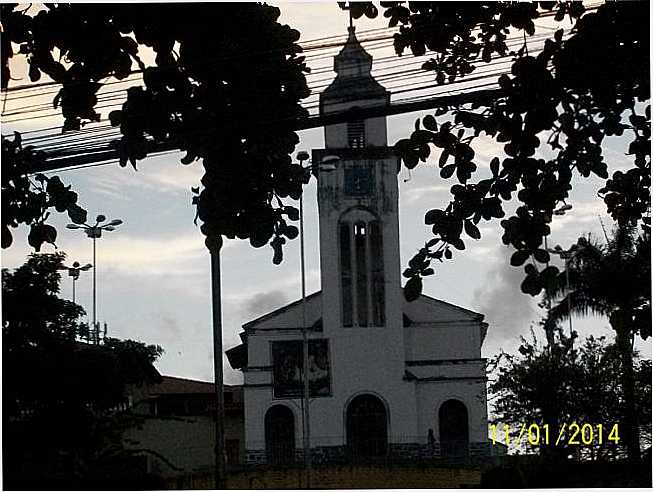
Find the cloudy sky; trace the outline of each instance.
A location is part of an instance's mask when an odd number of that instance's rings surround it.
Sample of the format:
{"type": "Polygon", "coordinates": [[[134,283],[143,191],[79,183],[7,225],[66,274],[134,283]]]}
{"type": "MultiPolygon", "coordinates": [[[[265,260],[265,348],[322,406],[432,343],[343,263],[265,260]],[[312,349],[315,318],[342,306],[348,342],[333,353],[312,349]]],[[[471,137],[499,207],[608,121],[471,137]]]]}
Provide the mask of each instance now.
{"type": "MultiPolygon", "coordinates": [[[[124,224],[98,241],[98,319],[107,322],[110,336],[134,339],[163,346],[165,353],[156,366],[164,374],[212,381],[212,356],[209,260],[200,231],[193,223],[190,187],[198,185],[202,165],[180,166],[176,154],[142,160],[137,171],[114,164],[58,173],[79,195],[79,200],[92,217],[100,213],[124,220],[124,224]]],[[[481,241],[467,240],[467,250],[455,253],[455,260],[437,266],[435,275],[425,280],[424,293],[485,314],[491,327],[482,354],[490,358],[502,348],[510,352],[541,316],[536,301],[518,290],[524,272],[509,266],[510,249],[502,245],[500,223],[483,223],[481,241]]],[[[293,241],[285,248],[285,261],[279,266],[272,265],[272,248],[253,249],[246,241],[228,241],[223,251],[223,312],[225,349],[237,344],[241,324],[300,297],[299,256],[298,241],[293,241]]],[[[405,169],[400,174],[400,221],[402,266],[429,237],[430,228],[423,224],[424,211],[448,203],[450,182],[440,179],[435,161],[426,163],[409,174],[405,169]]],[[[608,229],[613,225],[596,193],[599,180],[577,180],[572,197],[573,211],[553,222],[551,243],[567,247],[581,234],[588,232],[602,238],[600,216],[608,229]]],[[[323,3],[279,3],[283,21],[303,33],[300,42],[345,33],[348,19],[333,2],[323,3]]],[[[308,291],[313,292],[320,287],[316,187],[312,180],[305,193],[308,291]]],[[[65,230],[66,216],[53,216],[50,221],[59,229],[57,248],[67,253],[69,261],[91,262],[91,242],[82,232],[65,230]]],[[[23,263],[30,251],[26,241],[26,230],[18,230],[12,248],[2,251],[2,267],[13,268],[23,263]]],[[[419,113],[388,117],[389,144],[409,134],[419,113]]],[[[606,144],[605,155],[612,170],[628,166],[623,140],[613,139],[606,144]]],[[[489,140],[479,140],[475,146],[480,173],[486,172],[490,159],[503,151],[489,140]]],[[[573,319],[574,327],[582,333],[611,334],[606,320],[601,318],[573,319]]],[[[91,273],[85,273],[77,283],[77,301],[91,313],[91,273]]],[[[324,143],[321,129],[302,131],[297,151],[322,147],[324,143]]],[[[60,124],[60,120],[54,119],[3,125],[3,135],[16,128],[23,131],[60,124]]],[[[358,31],[386,26],[383,19],[357,21],[358,31]]],[[[239,383],[242,377],[225,363],[225,378],[227,383],[239,383]]],[[[62,296],[71,297],[70,279],[63,277],[62,296]]],[[[651,343],[637,342],[644,356],[651,357],[651,343]]],[[[393,53],[381,49],[372,51],[376,58],[393,53]]]]}

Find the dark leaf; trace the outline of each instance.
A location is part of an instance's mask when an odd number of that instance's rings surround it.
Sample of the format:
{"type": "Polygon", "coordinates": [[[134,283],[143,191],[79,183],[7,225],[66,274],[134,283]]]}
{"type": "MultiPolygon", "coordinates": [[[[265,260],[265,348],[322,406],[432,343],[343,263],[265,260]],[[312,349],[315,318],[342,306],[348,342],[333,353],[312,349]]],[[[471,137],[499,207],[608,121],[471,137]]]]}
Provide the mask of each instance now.
{"type": "Polygon", "coordinates": [[[440,176],[445,179],[447,179],[451,177],[454,173],[456,169],[456,165],[455,164],[451,164],[443,167],[440,171],[440,176]]]}
{"type": "Polygon", "coordinates": [[[420,276],[414,276],[409,279],[404,287],[404,297],[408,302],[412,302],[416,300],[420,296],[423,287],[422,280],[420,276]]]}
{"type": "Polygon", "coordinates": [[[432,131],[437,131],[438,127],[437,128],[437,123],[435,117],[432,115],[426,115],[423,120],[423,125],[425,129],[432,131]]]}
{"type": "Polygon", "coordinates": [[[87,211],[83,209],[83,208],[76,204],[70,204],[67,208],[68,215],[71,221],[76,224],[84,224],[87,220],[87,211]]]}
{"type": "Polygon", "coordinates": [[[298,235],[299,231],[297,227],[292,225],[287,225],[284,231],[284,235],[290,239],[295,239],[298,235]]]}
{"type": "MultiPolygon", "coordinates": [[[[534,251],[534,257],[538,262],[543,263],[548,263],[550,260],[550,255],[546,250],[542,249],[538,249],[534,251]]],[[[518,266],[520,265],[516,265],[514,266],[518,266]]]]}
{"type": "Polygon", "coordinates": [[[121,125],[122,117],[122,111],[120,110],[114,110],[109,113],[108,116],[111,126],[116,127],[121,125]]]}
{"type": "Polygon", "coordinates": [[[481,238],[481,234],[479,228],[475,225],[469,220],[465,220],[464,223],[464,227],[466,234],[474,239],[478,239],[477,240],[481,238]]]}
{"type": "Polygon", "coordinates": [[[520,266],[524,264],[530,256],[530,251],[526,250],[516,250],[512,255],[509,263],[513,266],[520,266]]]}

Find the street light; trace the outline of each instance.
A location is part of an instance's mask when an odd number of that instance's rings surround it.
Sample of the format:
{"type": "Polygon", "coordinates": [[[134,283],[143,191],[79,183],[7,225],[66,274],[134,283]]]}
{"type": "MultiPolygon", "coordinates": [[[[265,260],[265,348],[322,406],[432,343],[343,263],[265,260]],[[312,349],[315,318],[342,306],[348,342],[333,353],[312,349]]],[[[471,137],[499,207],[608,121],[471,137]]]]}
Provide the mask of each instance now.
{"type": "MultiPolygon", "coordinates": [[[[96,276],[97,272],[96,255],[96,239],[102,237],[102,231],[114,231],[117,226],[121,225],[123,221],[119,219],[114,219],[105,224],[101,224],[106,221],[106,217],[103,215],[97,215],[95,225],[86,224],[68,224],[66,227],[73,230],[78,229],[84,230],[87,236],[93,240],[93,305],[92,310],[93,314],[92,318],[93,324],[93,328],[97,334],[99,330],[96,317],[97,313],[96,292],[96,276]]],[[[96,336],[96,344],[97,342],[100,336],[96,336]]]]}
{"type": "Polygon", "coordinates": [[[70,267],[63,264],[60,268],[62,270],[68,270],[69,277],[72,277],[72,301],[74,304],[76,300],[75,291],[75,284],[79,277],[81,271],[87,271],[94,266],[90,263],[83,266],[80,266],[79,262],[75,261],[70,267]]]}
{"type": "MultiPolygon", "coordinates": [[[[305,468],[305,488],[310,489],[311,467],[310,434],[310,417],[309,406],[310,400],[309,361],[308,348],[309,350],[308,337],[306,295],[305,252],[304,237],[303,192],[299,197],[300,243],[301,287],[302,305],[302,329],[303,363],[303,384],[304,382],[302,409],[303,435],[304,460],[305,468]]],[[[308,173],[307,183],[310,178],[310,172],[316,170],[323,172],[331,172],[336,170],[336,162],[341,161],[338,156],[330,155],[324,156],[319,164],[314,163],[304,166],[303,162],[309,159],[309,155],[306,151],[302,151],[297,154],[297,157],[303,170],[308,173]]]]}

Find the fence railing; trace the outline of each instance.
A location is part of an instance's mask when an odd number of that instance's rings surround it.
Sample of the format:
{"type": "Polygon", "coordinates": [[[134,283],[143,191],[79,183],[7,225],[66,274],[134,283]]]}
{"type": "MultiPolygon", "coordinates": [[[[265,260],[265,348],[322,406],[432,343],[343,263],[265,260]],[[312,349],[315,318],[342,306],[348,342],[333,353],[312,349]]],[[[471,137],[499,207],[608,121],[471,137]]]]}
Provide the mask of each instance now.
{"type": "MultiPolygon", "coordinates": [[[[371,438],[369,439],[354,439],[348,443],[324,446],[315,445],[311,446],[311,461],[316,464],[341,463],[404,463],[411,462],[440,461],[457,462],[462,463],[491,455],[490,443],[471,443],[467,441],[450,441],[423,443],[415,442],[390,442],[385,438],[371,438]]],[[[274,466],[297,465],[303,462],[303,448],[295,446],[294,441],[261,443],[257,446],[250,442],[248,446],[256,448],[247,450],[245,464],[266,464],[274,466]]]]}

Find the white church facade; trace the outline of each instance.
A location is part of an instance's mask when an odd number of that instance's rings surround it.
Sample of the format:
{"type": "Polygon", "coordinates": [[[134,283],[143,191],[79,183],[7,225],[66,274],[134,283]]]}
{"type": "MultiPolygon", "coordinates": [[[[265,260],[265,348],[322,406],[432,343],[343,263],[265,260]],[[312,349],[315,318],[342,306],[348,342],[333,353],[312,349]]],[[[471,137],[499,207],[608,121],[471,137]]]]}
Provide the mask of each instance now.
{"type": "MultiPolygon", "coordinates": [[[[490,455],[488,436],[485,360],[481,358],[481,348],[488,328],[482,315],[424,295],[409,304],[402,293],[399,247],[398,175],[399,159],[388,145],[385,116],[325,126],[325,148],[313,151],[312,162],[319,163],[327,156],[336,156],[335,169],[327,172],[317,170],[320,243],[321,291],[306,297],[305,314],[309,340],[310,422],[310,448],[313,462],[344,461],[350,458],[398,456],[403,458],[490,455]]],[[[245,450],[248,463],[281,463],[300,459],[303,450],[302,421],[302,333],[304,313],[301,299],[243,325],[242,344],[226,352],[233,367],[244,371],[245,450]]],[[[322,115],[358,107],[389,105],[390,95],[371,75],[372,58],[360,45],[351,27],[346,45],[335,58],[336,78],[320,97],[320,111],[322,115]]]]}

